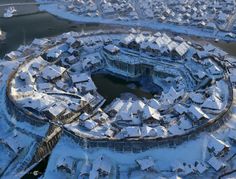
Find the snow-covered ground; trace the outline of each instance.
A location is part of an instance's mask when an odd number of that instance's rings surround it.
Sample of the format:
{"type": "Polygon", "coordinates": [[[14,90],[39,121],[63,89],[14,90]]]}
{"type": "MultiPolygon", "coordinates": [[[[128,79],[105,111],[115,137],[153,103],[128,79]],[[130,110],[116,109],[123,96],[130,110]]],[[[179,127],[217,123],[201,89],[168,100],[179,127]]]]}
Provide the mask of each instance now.
{"type": "MultiPolygon", "coordinates": [[[[236,40],[234,36],[234,34],[217,30],[209,30],[202,28],[190,26],[181,25],[177,25],[168,23],[162,23],[160,22],[147,19],[143,20],[141,19],[129,21],[125,20],[118,20],[100,17],[101,16],[95,17],[91,17],[80,15],[78,15],[69,11],[64,8],[59,8],[60,4],[59,6],[56,2],[55,4],[44,4],[40,5],[39,9],[43,11],[46,11],[61,18],[67,19],[73,21],[81,23],[98,23],[105,24],[120,25],[133,27],[148,28],[155,30],[165,30],[177,33],[190,35],[209,38],[219,39],[231,41],[235,41],[236,40]]],[[[39,2],[45,2],[45,0],[36,0],[39,2]]]]}
{"type": "MultiPolygon", "coordinates": [[[[232,115],[229,121],[218,130],[212,133],[203,133],[194,139],[172,148],[165,147],[161,148],[153,149],[138,153],[128,152],[118,152],[110,150],[106,148],[100,148],[86,149],[86,145],[82,147],[70,138],[64,135],[60,140],[54,149],[50,158],[47,169],[43,178],[56,178],[61,177],[82,178],[81,173],[82,166],[86,164],[93,164],[95,160],[101,156],[105,156],[111,160],[110,164],[112,167],[112,171],[109,177],[112,178],[117,178],[118,175],[127,178],[151,178],[164,177],[169,178],[176,174],[188,178],[213,178],[236,168],[235,159],[227,160],[236,153],[236,148],[235,143],[230,140],[229,137],[231,132],[236,130],[236,107],[235,103],[231,110],[232,115]],[[209,152],[207,147],[211,144],[211,135],[213,135],[230,146],[230,151],[224,156],[218,159],[226,164],[226,168],[217,172],[206,162],[211,158],[212,154],[209,152]],[[192,172],[196,174],[187,174],[190,171],[188,167],[183,167],[185,172],[173,172],[175,167],[180,167],[184,163],[194,165],[196,161],[204,163],[206,171],[202,173],[192,172]],[[73,173],[71,174],[57,168],[58,162],[61,158],[69,158],[72,157],[76,162],[76,166],[73,173]],[[136,161],[150,156],[154,162],[153,168],[147,172],[140,169],[136,161]]],[[[236,176],[235,174],[231,174],[232,178],[236,176]]],[[[197,168],[193,167],[196,172],[197,168]]]]}
{"type": "Polygon", "coordinates": [[[24,173],[17,173],[23,171],[19,171],[20,166],[23,165],[22,161],[27,162],[23,164],[28,165],[26,158],[30,156],[29,151],[32,150],[38,137],[44,137],[48,129],[48,126],[42,127],[38,127],[31,125],[27,123],[16,121],[15,118],[10,115],[7,111],[7,107],[5,102],[6,88],[6,81],[11,73],[17,68],[19,64],[18,61],[1,61],[0,64],[0,104],[1,108],[0,109],[0,150],[1,148],[0,157],[0,176],[3,178],[17,178],[24,173]]]}
{"type": "MultiPolygon", "coordinates": [[[[107,174],[112,178],[142,178],[143,175],[149,178],[156,178],[159,176],[170,178],[176,174],[185,177],[196,177],[207,178],[222,174],[226,171],[232,171],[236,165],[235,158],[229,159],[236,153],[236,147],[234,141],[236,138],[236,106],[234,101],[229,121],[214,132],[210,133],[203,132],[195,138],[187,141],[175,147],[164,147],[154,148],[138,153],[125,151],[121,152],[113,151],[108,148],[86,148],[86,141],[83,147],[73,141],[70,137],[63,135],[59,142],[52,153],[44,178],[80,178],[82,166],[85,164],[91,167],[88,171],[90,178],[96,178],[96,175],[101,174],[101,169],[107,174]],[[106,159],[101,168],[97,167],[97,163],[101,158],[102,155],[106,159]],[[139,166],[137,161],[144,162],[145,165],[151,165],[144,170],[139,166]],[[213,167],[220,171],[215,172],[213,167]],[[225,164],[226,168],[220,170],[225,164]]],[[[15,177],[22,164],[30,158],[28,155],[33,151],[37,137],[43,137],[46,133],[48,129],[48,125],[41,127],[37,127],[31,124],[15,120],[11,115],[7,113],[5,101],[6,80],[11,72],[18,67],[20,61],[4,61],[0,63],[0,86],[1,90],[0,97],[0,102],[1,106],[0,111],[2,121],[0,122],[2,130],[0,135],[0,149],[2,149],[0,155],[0,169],[5,170],[4,178],[15,177]],[[12,143],[6,145],[7,141],[12,143]],[[8,155],[1,154],[6,152],[8,155]],[[18,141],[19,143],[13,141],[18,141]]],[[[49,41],[53,39],[37,39],[31,45],[22,47],[27,52],[36,49],[35,53],[31,53],[33,58],[36,54],[41,54],[40,47],[45,47],[45,44],[54,44],[49,41]]],[[[93,45],[96,35],[91,38],[87,37],[88,42],[85,48],[90,54],[94,49],[93,45]]],[[[75,34],[71,32],[57,37],[53,40],[58,41],[68,39],[67,43],[76,39],[67,38],[75,34]]],[[[215,54],[227,55],[220,50],[210,46],[205,46],[210,51],[215,54]]],[[[58,45],[57,48],[50,48],[48,54],[57,55],[57,52],[61,50],[58,45]]],[[[9,56],[12,57],[24,54],[18,51],[9,56]]],[[[34,68],[43,64],[34,63],[34,68]]],[[[29,63],[24,66],[27,72],[27,66],[33,65],[29,63]]],[[[212,72],[220,72],[215,67],[212,72]]],[[[25,73],[21,73],[23,79],[25,73]]],[[[95,49],[98,47],[95,42],[95,49]]],[[[116,34],[116,39],[120,36],[116,34]]],[[[22,62],[26,58],[21,58],[22,62]]],[[[223,98],[228,95],[228,91],[223,98]]],[[[109,43],[113,42],[111,38],[109,43]]],[[[85,42],[86,37],[83,37],[85,42]]],[[[213,64],[214,67],[218,66],[213,64]]],[[[205,63],[209,64],[209,61],[205,63]]]]}

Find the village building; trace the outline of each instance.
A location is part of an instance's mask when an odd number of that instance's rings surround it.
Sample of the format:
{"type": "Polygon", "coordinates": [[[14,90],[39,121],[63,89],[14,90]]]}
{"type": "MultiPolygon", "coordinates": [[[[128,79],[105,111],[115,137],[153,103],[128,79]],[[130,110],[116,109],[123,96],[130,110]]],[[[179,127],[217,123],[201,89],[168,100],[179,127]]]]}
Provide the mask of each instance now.
{"type": "Polygon", "coordinates": [[[71,157],[59,157],[59,158],[56,165],[57,169],[60,170],[67,172],[65,173],[73,174],[75,171],[76,164],[76,160],[71,157]]]}
{"type": "Polygon", "coordinates": [[[208,164],[216,171],[218,171],[225,167],[225,163],[224,163],[216,158],[216,157],[213,156],[213,157],[208,160],[208,164]]]}
{"type": "Polygon", "coordinates": [[[141,170],[149,170],[153,168],[154,166],[154,160],[150,157],[147,158],[136,160],[137,164],[140,166],[141,170]]]}
{"type": "Polygon", "coordinates": [[[213,153],[216,156],[220,156],[225,155],[228,151],[230,147],[229,145],[218,139],[215,136],[211,135],[209,137],[208,148],[209,152],[213,153]]]}

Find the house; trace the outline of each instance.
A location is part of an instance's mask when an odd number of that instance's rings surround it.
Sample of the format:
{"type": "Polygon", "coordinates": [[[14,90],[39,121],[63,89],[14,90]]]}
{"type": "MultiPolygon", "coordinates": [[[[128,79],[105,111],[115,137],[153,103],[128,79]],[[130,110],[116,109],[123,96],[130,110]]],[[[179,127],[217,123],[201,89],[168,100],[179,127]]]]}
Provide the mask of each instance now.
{"type": "Polygon", "coordinates": [[[10,61],[17,60],[17,58],[18,58],[23,54],[21,52],[17,51],[11,51],[11,52],[5,55],[4,58],[6,60],[10,61]]]}
{"type": "Polygon", "coordinates": [[[38,83],[38,86],[37,84],[38,91],[47,91],[52,90],[53,86],[51,83],[38,83]]]}
{"type": "Polygon", "coordinates": [[[79,116],[80,121],[81,120],[84,121],[88,120],[91,116],[91,115],[85,112],[83,113],[79,116]]]}
{"type": "Polygon", "coordinates": [[[63,67],[62,67],[55,65],[49,65],[51,66],[47,66],[42,70],[41,75],[42,73],[42,78],[46,79],[47,80],[52,81],[59,78],[65,73],[66,69],[63,67]]]}
{"type": "Polygon", "coordinates": [[[74,84],[78,83],[87,82],[92,79],[91,78],[87,73],[81,73],[79,74],[70,75],[71,79],[74,84]]]}
{"type": "Polygon", "coordinates": [[[192,101],[193,102],[200,105],[201,104],[204,102],[204,96],[200,93],[191,92],[190,94],[189,92],[189,97],[192,101]]]}
{"type": "Polygon", "coordinates": [[[83,57],[82,64],[82,68],[86,71],[91,71],[95,70],[100,69],[100,68],[102,65],[102,60],[99,54],[93,54],[89,55],[84,58],[83,57]]]}
{"type": "Polygon", "coordinates": [[[210,118],[207,116],[208,115],[204,113],[201,108],[197,106],[192,104],[188,109],[188,113],[187,114],[190,118],[191,119],[195,122],[197,122],[201,120],[208,119],[210,118]]]}
{"type": "Polygon", "coordinates": [[[198,173],[203,174],[208,168],[205,162],[196,161],[194,164],[195,168],[195,170],[199,171],[198,172],[198,173]]]}
{"type": "Polygon", "coordinates": [[[21,71],[19,74],[19,77],[23,82],[24,80],[25,84],[29,85],[33,85],[35,81],[35,79],[30,73],[25,71],[21,71]]]}
{"type": "Polygon", "coordinates": [[[91,130],[97,126],[99,124],[93,120],[89,119],[88,121],[87,119],[84,123],[84,127],[85,127],[90,130],[91,130]]]}
{"type": "Polygon", "coordinates": [[[150,157],[145,158],[136,160],[137,163],[141,169],[142,170],[149,170],[153,168],[155,164],[153,159],[150,157]]]}
{"type": "Polygon", "coordinates": [[[45,109],[44,108],[44,113],[48,118],[53,120],[60,119],[62,115],[66,112],[66,107],[59,103],[59,104],[57,103],[53,105],[45,109]]]}
{"type": "Polygon", "coordinates": [[[110,174],[111,172],[112,167],[112,163],[110,159],[107,157],[103,155],[100,156],[96,159],[93,161],[92,168],[93,171],[98,171],[100,177],[101,176],[106,176],[110,174]]]}
{"type": "Polygon", "coordinates": [[[181,104],[175,104],[173,108],[174,108],[175,111],[179,114],[183,114],[187,112],[188,110],[186,107],[181,104]]]}
{"type": "Polygon", "coordinates": [[[33,45],[43,47],[49,43],[50,42],[49,39],[45,38],[39,39],[35,38],[32,42],[33,45]]]}
{"type": "Polygon", "coordinates": [[[229,134],[228,132],[228,136],[231,140],[232,141],[235,143],[236,141],[236,130],[234,129],[230,129],[229,134]]]}
{"type": "Polygon", "coordinates": [[[147,105],[145,105],[145,107],[143,109],[143,119],[146,120],[152,119],[159,120],[160,120],[160,113],[155,109],[147,105]]]}
{"type": "Polygon", "coordinates": [[[90,79],[89,81],[80,83],[76,83],[75,86],[81,94],[87,94],[89,92],[93,93],[94,92],[95,92],[97,88],[96,87],[93,81],[90,79]]]}
{"type": "Polygon", "coordinates": [[[214,169],[216,170],[214,171],[219,171],[220,170],[226,166],[225,163],[218,159],[214,156],[208,160],[208,164],[214,169]]]}
{"type": "Polygon", "coordinates": [[[120,51],[120,49],[116,46],[112,44],[110,44],[108,45],[103,47],[104,51],[105,51],[110,54],[113,55],[115,55],[119,53],[120,51]]]}
{"type": "Polygon", "coordinates": [[[114,101],[109,108],[109,112],[110,116],[114,116],[120,111],[124,104],[125,104],[123,100],[117,99],[116,101],[115,99],[115,103],[114,101]]]}
{"type": "Polygon", "coordinates": [[[115,133],[112,129],[108,128],[105,133],[105,137],[106,136],[110,138],[112,138],[113,137],[115,133]]]}
{"type": "Polygon", "coordinates": [[[218,111],[222,109],[223,108],[223,104],[221,100],[214,95],[211,96],[204,101],[204,103],[200,106],[204,109],[216,110],[218,111]]]}
{"type": "Polygon", "coordinates": [[[68,84],[60,80],[58,80],[58,82],[57,80],[55,84],[57,88],[64,91],[67,91],[72,92],[68,90],[68,84]]]}
{"type": "Polygon", "coordinates": [[[55,46],[49,49],[46,53],[46,57],[48,61],[52,62],[58,59],[62,54],[68,50],[68,45],[66,44],[62,44],[55,46]]]}
{"type": "Polygon", "coordinates": [[[154,128],[150,127],[146,125],[145,125],[142,127],[141,128],[142,137],[156,137],[157,135],[157,130],[154,128]]]}
{"type": "Polygon", "coordinates": [[[182,163],[178,161],[174,161],[172,164],[172,171],[175,172],[180,173],[178,172],[183,172],[184,171],[184,167],[183,163],[182,163]]]}
{"type": "Polygon", "coordinates": [[[135,114],[141,113],[143,110],[145,105],[143,101],[141,100],[137,100],[133,102],[131,107],[130,108],[130,113],[135,114]]]}
{"type": "Polygon", "coordinates": [[[124,38],[120,41],[120,45],[126,47],[128,47],[130,43],[134,41],[135,36],[132,34],[130,34],[124,38]]]}
{"type": "Polygon", "coordinates": [[[128,126],[130,127],[125,127],[121,129],[120,133],[126,138],[132,138],[141,137],[141,132],[140,127],[134,126],[128,126]]]}
{"type": "Polygon", "coordinates": [[[81,105],[81,104],[73,102],[68,104],[69,109],[75,112],[81,111],[80,110],[82,106],[81,105]]]}
{"type": "Polygon", "coordinates": [[[172,56],[178,59],[183,59],[187,53],[189,51],[190,47],[186,42],[183,42],[177,46],[173,51],[173,55],[172,56]]]}
{"type": "Polygon", "coordinates": [[[24,149],[25,146],[24,146],[23,142],[19,141],[18,140],[17,136],[11,136],[6,138],[5,138],[3,142],[16,154],[17,154],[23,149],[24,149]]]}
{"type": "Polygon", "coordinates": [[[225,154],[225,153],[229,151],[230,146],[222,141],[222,140],[217,139],[215,136],[211,135],[210,134],[208,143],[207,147],[210,153],[212,153],[216,156],[221,156],[225,154]]]}
{"type": "Polygon", "coordinates": [[[87,162],[86,162],[82,167],[80,171],[80,176],[89,176],[90,172],[92,168],[92,164],[91,164],[87,162]]]}
{"type": "Polygon", "coordinates": [[[72,55],[68,57],[64,60],[68,63],[71,64],[72,64],[76,63],[78,60],[74,55],[72,55]]]}
{"type": "Polygon", "coordinates": [[[76,160],[74,158],[70,157],[63,157],[61,155],[57,161],[56,165],[57,169],[67,173],[72,174],[75,172],[76,164],[76,160]]]}
{"type": "Polygon", "coordinates": [[[83,46],[83,42],[80,40],[73,37],[69,37],[66,41],[66,43],[70,45],[70,47],[74,48],[72,49],[77,49],[83,46]]]}
{"type": "Polygon", "coordinates": [[[156,99],[153,98],[149,100],[148,103],[149,106],[157,110],[160,109],[161,105],[161,103],[156,99]]]}

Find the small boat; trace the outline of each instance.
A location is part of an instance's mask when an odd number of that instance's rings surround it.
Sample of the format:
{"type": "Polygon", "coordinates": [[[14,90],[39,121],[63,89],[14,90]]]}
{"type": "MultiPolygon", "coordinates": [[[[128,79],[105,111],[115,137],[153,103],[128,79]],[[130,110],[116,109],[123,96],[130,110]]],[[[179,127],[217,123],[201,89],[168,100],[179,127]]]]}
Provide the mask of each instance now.
{"type": "Polygon", "coordinates": [[[217,37],[214,41],[217,43],[218,41],[219,43],[219,39],[217,37]]]}
{"type": "Polygon", "coordinates": [[[0,28],[0,43],[2,39],[3,41],[5,38],[5,34],[0,28]]]}
{"type": "Polygon", "coordinates": [[[13,16],[13,14],[14,16],[17,10],[16,11],[15,7],[11,6],[12,7],[9,7],[5,9],[5,13],[2,15],[6,18],[9,18],[13,16]]]}

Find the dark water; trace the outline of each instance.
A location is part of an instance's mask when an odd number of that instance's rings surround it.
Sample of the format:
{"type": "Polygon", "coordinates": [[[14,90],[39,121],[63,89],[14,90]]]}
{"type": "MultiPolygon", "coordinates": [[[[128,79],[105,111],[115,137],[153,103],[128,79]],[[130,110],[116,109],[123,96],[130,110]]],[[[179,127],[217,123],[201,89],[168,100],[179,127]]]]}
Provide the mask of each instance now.
{"type": "Polygon", "coordinates": [[[22,177],[22,179],[36,179],[42,176],[44,173],[46,169],[48,163],[49,157],[48,155],[46,158],[39,163],[36,167],[32,169],[29,173],[22,177]]]}
{"type": "Polygon", "coordinates": [[[23,44],[27,44],[31,42],[34,38],[38,38],[54,36],[58,35],[65,32],[72,31],[91,30],[99,28],[104,29],[106,28],[101,25],[95,24],[80,24],[71,22],[64,20],[59,19],[56,17],[45,12],[42,12],[29,15],[19,16],[7,19],[5,18],[0,18],[0,28],[7,33],[6,39],[2,42],[0,42],[0,57],[7,53],[18,48],[19,45],[23,44]]]}
{"type": "Polygon", "coordinates": [[[229,42],[231,43],[227,42],[221,41],[219,42],[215,43],[217,42],[212,42],[214,45],[220,48],[231,55],[236,57],[236,43],[234,42],[229,42]]]}
{"type": "Polygon", "coordinates": [[[161,90],[161,88],[150,83],[149,83],[142,81],[136,82],[138,81],[129,81],[125,80],[122,78],[117,77],[110,74],[103,73],[99,73],[91,76],[97,88],[97,90],[106,100],[106,101],[105,105],[110,103],[116,98],[121,97],[122,94],[126,93],[130,93],[140,98],[144,97],[149,99],[153,97],[153,94],[160,94],[161,90]]]}

